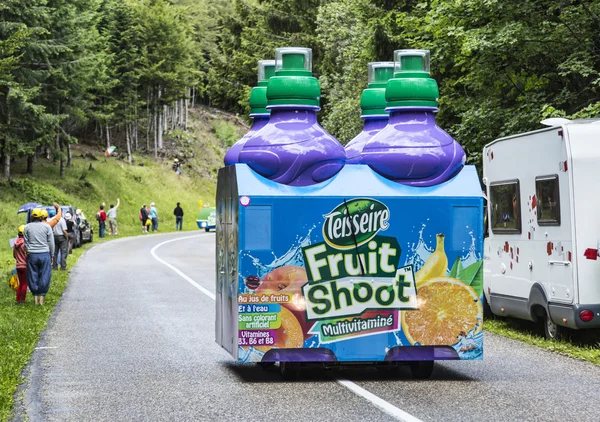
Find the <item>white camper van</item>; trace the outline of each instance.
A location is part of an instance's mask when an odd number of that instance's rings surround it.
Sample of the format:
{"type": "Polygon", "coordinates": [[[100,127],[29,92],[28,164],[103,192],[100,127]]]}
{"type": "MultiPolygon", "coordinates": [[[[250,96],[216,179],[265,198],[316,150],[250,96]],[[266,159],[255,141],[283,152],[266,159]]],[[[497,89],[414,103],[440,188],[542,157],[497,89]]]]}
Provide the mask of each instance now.
{"type": "Polygon", "coordinates": [[[541,130],[499,139],[484,147],[483,173],[487,196],[487,227],[489,234],[484,243],[484,292],[487,303],[494,314],[542,322],[548,339],[560,336],[563,327],[578,329],[600,327],[600,261],[598,255],[600,232],[600,188],[598,180],[600,173],[600,120],[582,120],[550,119],[553,126],[541,130]]]}

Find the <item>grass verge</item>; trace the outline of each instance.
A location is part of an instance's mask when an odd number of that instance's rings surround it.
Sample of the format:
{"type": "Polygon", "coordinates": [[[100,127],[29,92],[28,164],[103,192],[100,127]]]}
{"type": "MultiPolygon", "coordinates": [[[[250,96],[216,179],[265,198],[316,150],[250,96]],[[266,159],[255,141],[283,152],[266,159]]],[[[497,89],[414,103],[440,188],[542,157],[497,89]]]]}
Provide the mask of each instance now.
{"type": "Polygon", "coordinates": [[[538,333],[535,326],[532,322],[524,321],[500,319],[487,319],[484,324],[484,329],[489,332],[520,341],[566,356],[586,361],[600,366],[600,353],[597,332],[573,331],[570,337],[562,340],[547,340],[538,333]]]}
{"type": "MultiPolygon", "coordinates": [[[[0,286],[0,331],[2,338],[0,345],[0,421],[8,421],[12,414],[14,393],[22,380],[20,374],[29,360],[41,333],[44,329],[55,305],[59,301],[66,286],[69,274],[65,271],[53,271],[50,289],[46,297],[44,306],[34,306],[32,294],[28,292],[25,305],[15,305],[15,293],[4,281],[0,286]]],[[[83,248],[75,249],[68,259],[68,269],[72,268],[77,260],[91,244],[87,244],[83,248]]]]}

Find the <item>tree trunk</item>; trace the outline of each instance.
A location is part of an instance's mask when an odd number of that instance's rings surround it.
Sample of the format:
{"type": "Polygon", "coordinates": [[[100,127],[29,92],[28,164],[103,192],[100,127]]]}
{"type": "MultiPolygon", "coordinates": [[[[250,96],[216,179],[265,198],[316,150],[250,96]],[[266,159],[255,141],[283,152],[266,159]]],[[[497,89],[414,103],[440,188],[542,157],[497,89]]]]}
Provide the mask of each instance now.
{"type": "Polygon", "coordinates": [[[4,153],[3,173],[3,178],[8,179],[10,178],[10,174],[11,158],[10,154],[6,151],[4,153]]]}
{"type": "Polygon", "coordinates": [[[69,141],[67,144],[67,166],[68,168],[72,168],[72,151],[71,144],[69,141]]]}
{"type": "Polygon", "coordinates": [[[183,126],[185,131],[186,130],[187,132],[188,126],[188,113],[189,101],[186,97],[185,102],[185,110],[184,121],[183,126]]]}
{"type": "Polygon", "coordinates": [[[106,137],[106,148],[107,150],[110,146],[110,130],[107,122],[105,127],[106,137]]]}
{"type": "Polygon", "coordinates": [[[136,118],[133,123],[133,131],[135,147],[135,151],[137,151],[139,147],[138,140],[138,121],[136,118]]]}
{"type": "Polygon", "coordinates": [[[146,103],[147,107],[146,113],[147,119],[146,142],[146,152],[148,153],[150,150],[150,133],[152,122],[150,111],[150,105],[151,99],[150,88],[148,88],[147,95],[147,99],[146,103]]]}
{"type": "Polygon", "coordinates": [[[64,149],[62,139],[61,140],[60,135],[58,132],[56,141],[58,147],[60,151],[60,177],[63,177],[65,173],[65,161],[63,151],[64,149]]]}
{"type": "Polygon", "coordinates": [[[132,163],[131,148],[131,134],[132,124],[127,124],[125,128],[126,133],[126,137],[127,157],[128,163],[130,164],[132,163]]]}
{"type": "Polygon", "coordinates": [[[195,87],[192,87],[192,93],[191,95],[192,103],[191,107],[194,108],[195,106],[195,87]]]}
{"type": "Polygon", "coordinates": [[[35,158],[35,154],[32,154],[28,156],[27,163],[27,174],[32,175],[33,175],[33,170],[35,158]]]}
{"type": "Polygon", "coordinates": [[[154,143],[154,157],[156,160],[158,153],[158,136],[159,130],[158,125],[159,115],[158,110],[155,109],[153,112],[153,123],[154,143]]]}

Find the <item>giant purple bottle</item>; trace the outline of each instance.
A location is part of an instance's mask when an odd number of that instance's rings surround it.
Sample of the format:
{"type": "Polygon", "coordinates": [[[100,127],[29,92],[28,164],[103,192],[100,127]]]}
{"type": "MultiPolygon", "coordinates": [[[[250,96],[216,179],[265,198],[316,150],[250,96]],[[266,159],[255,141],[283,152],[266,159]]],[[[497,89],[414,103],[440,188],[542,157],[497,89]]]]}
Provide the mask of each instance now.
{"type": "Polygon", "coordinates": [[[239,162],[239,153],[246,142],[250,139],[261,129],[268,123],[270,113],[267,109],[267,99],[266,95],[267,85],[269,78],[274,75],[275,67],[275,60],[260,60],[258,63],[258,85],[251,90],[249,102],[251,110],[250,117],[253,118],[253,123],[250,131],[234,144],[226,153],[224,159],[225,167],[239,162]]]}
{"type": "Polygon", "coordinates": [[[368,64],[368,88],[363,91],[360,102],[362,114],[360,118],[364,120],[364,126],[362,131],[346,145],[347,164],[359,164],[362,150],[368,141],[387,125],[389,114],[386,110],[385,90],[388,80],[393,76],[394,70],[394,62],[372,62],[368,64]]]}
{"type": "Polygon", "coordinates": [[[361,153],[360,162],[369,165],[375,172],[393,181],[411,186],[424,187],[437,185],[451,179],[465,166],[465,152],[455,140],[436,124],[434,114],[438,109],[438,101],[439,93],[436,81],[430,77],[429,66],[429,50],[396,50],[394,54],[395,71],[394,78],[388,81],[386,89],[387,110],[390,114],[388,125],[371,139],[364,147],[361,153]]]}
{"type": "Polygon", "coordinates": [[[346,160],[344,147],[317,122],[316,113],[319,109],[320,87],[318,80],[312,76],[312,50],[307,48],[287,47],[276,49],[276,66],[275,75],[268,81],[267,92],[268,108],[271,112],[269,122],[251,138],[247,140],[239,154],[239,162],[247,164],[251,169],[266,178],[279,183],[294,186],[307,186],[322,182],[332,177],[342,169],[346,160]]]}

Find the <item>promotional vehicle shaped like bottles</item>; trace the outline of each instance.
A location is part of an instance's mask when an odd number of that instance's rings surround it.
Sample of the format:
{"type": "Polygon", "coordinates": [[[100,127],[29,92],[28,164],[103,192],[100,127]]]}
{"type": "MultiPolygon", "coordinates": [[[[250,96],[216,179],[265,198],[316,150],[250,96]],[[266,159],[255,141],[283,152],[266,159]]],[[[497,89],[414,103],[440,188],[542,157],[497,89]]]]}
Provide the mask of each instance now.
{"type": "MultiPolygon", "coordinates": [[[[359,152],[369,154],[369,164],[345,164],[339,156],[341,145],[318,125],[314,117],[320,91],[304,79],[300,85],[312,87],[308,93],[294,88],[294,81],[305,77],[293,67],[311,62],[300,49],[276,51],[276,71],[267,88],[272,121],[246,143],[240,154],[240,162],[219,169],[217,192],[216,265],[216,341],[239,362],[255,362],[265,365],[279,361],[282,374],[295,374],[303,363],[383,365],[409,364],[414,377],[429,377],[435,360],[483,359],[482,305],[483,199],[475,167],[464,165],[462,148],[435,124],[432,114],[437,108],[437,88],[428,90],[415,108],[413,91],[404,103],[404,89],[392,90],[390,116],[391,131],[381,130],[359,152]],[[414,164],[414,152],[428,133],[423,150],[428,169],[413,172],[395,171],[388,166],[394,159],[404,169],[404,159],[414,164]],[[308,145],[307,138],[327,141],[330,153],[324,154],[319,141],[308,145]],[[294,165],[281,167],[281,162],[296,153],[294,165]],[[403,140],[395,144],[392,137],[402,127],[403,140]],[[390,145],[392,157],[385,155],[384,144],[390,145]],[[382,164],[374,155],[387,158],[382,164]],[[279,80],[290,75],[291,81],[279,80]]],[[[400,53],[396,59],[422,68],[429,58],[423,52],[400,53]]],[[[429,78],[429,72],[410,71],[416,78],[429,78]]]]}
{"type": "Polygon", "coordinates": [[[597,141],[600,134],[599,120],[583,120],[549,119],[547,128],[496,140],[484,147],[483,154],[483,174],[487,192],[489,237],[485,239],[484,289],[487,303],[494,314],[541,322],[547,338],[556,338],[566,327],[573,329],[600,328],[600,261],[598,255],[600,236],[600,219],[594,202],[598,195],[597,176],[600,163],[600,145],[597,141]]]}

